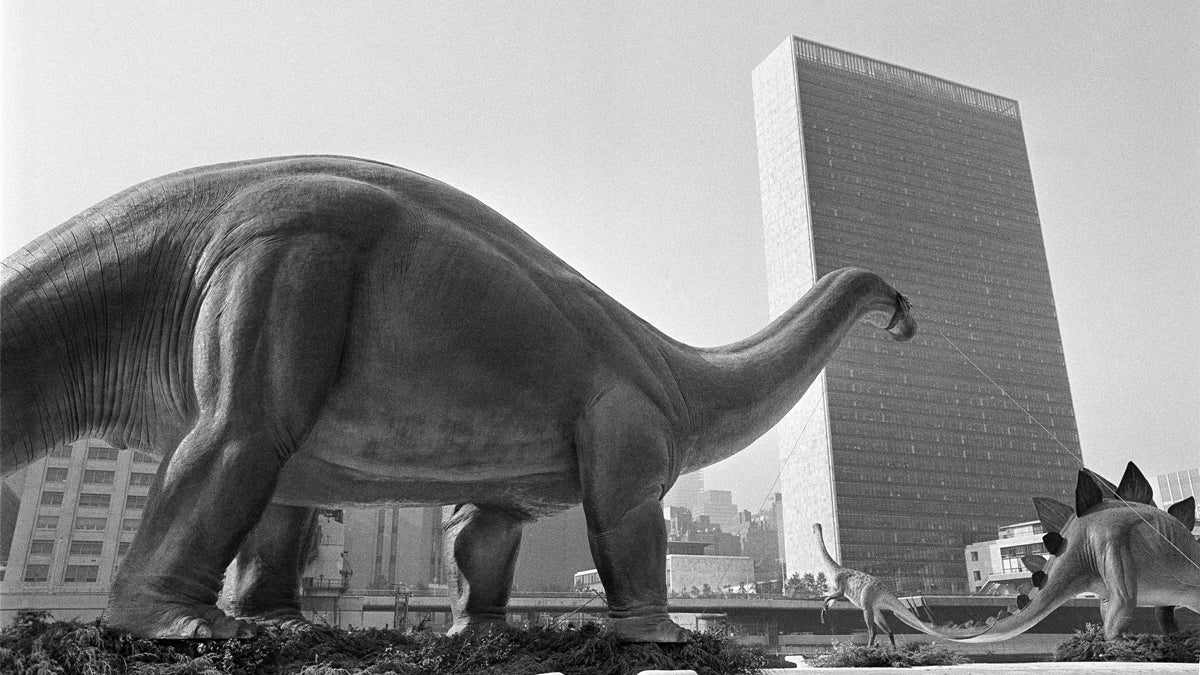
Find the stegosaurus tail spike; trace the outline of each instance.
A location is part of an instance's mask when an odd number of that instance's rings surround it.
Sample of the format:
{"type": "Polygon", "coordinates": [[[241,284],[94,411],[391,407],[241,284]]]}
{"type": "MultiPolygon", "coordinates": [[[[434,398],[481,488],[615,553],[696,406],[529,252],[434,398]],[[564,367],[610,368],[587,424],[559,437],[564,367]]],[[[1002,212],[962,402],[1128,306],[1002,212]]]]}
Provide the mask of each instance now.
{"type": "Polygon", "coordinates": [[[1035,497],[1033,501],[1037,515],[1042,524],[1044,529],[1048,532],[1060,533],[1070,518],[1074,513],[1071,507],[1051,498],[1035,497]]]}
{"type": "Polygon", "coordinates": [[[1090,509],[1104,501],[1101,489],[1092,478],[1093,473],[1085,469],[1078,472],[1075,494],[1075,509],[1077,517],[1083,517],[1090,509]]]}
{"type": "Polygon", "coordinates": [[[1195,527],[1195,496],[1184,499],[1174,504],[1167,509],[1168,513],[1182,523],[1189,532],[1195,527]]]}
{"type": "Polygon", "coordinates": [[[1153,490],[1149,482],[1133,462],[1129,462],[1116,492],[1117,497],[1125,501],[1153,505],[1153,490]]]}

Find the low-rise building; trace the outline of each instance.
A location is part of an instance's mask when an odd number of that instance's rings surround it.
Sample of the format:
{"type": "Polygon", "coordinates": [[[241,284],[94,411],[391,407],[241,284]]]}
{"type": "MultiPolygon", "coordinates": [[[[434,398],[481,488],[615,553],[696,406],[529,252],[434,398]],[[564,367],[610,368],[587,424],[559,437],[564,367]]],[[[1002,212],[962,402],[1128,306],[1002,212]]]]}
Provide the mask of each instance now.
{"type": "Polygon", "coordinates": [[[1045,530],[1039,521],[1030,521],[999,527],[997,539],[968,545],[965,549],[964,554],[967,571],[968,586],[975,594],[996,595],[1015,595],[1028,592],[1031,585],[1030,574],[1020,559],[1028,554],[1045,555],[1046,551],[1042,539],[1045,530]]]}
{"type": "MultiPolygon", "coordinates": [[[[701,596],[713,594],[754,594],[754,564],[752,558],[736,556],[667,554],[666,559],[666,581],[669,594],[681,596],[701,596]]],[[[589,569],[574,574],[576,590],[587,590],[604,591],[597,570],[589,569]]]]}

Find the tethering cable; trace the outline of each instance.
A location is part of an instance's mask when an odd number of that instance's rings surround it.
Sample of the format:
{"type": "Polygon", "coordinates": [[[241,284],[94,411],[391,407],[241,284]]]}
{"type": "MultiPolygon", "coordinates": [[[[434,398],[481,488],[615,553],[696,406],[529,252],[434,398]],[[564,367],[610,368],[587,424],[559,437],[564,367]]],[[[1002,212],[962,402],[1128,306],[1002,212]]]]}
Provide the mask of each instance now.
{"type": "MultiPolygon", "coordinates": [[[[1028,409],[1013,398],[1006,389],[992,378],[932,321],[932,328],[971,365],[993,385],[1010,401],[1055,442],[1079,462],[1081,468],[1087,468],[1082,459],[1082,453],[1077,455],[1058,439],[1056,435],[1049,431],[1028,409]]],[[[1115,499],[1123,504],[1164,541],[1194,567],[1200,570],[1200,564],[1194,561],[1151,523],[1128,502],[1113,490],[1108,488],[1115,499]]]]}

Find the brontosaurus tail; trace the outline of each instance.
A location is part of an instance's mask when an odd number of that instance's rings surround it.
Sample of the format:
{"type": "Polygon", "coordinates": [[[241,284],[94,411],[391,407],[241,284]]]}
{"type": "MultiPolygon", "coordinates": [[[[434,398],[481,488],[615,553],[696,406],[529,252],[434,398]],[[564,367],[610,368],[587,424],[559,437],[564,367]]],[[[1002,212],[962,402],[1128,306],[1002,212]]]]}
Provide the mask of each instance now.
{"type": "Polygon", "coordinates": [[[72,293],[73,285],[61,268],[55,269],[44,252],[59,242],[47,235],[10,256],[0,266],[0,300],[4,313],[0,327],[0,469],[6,475],[40,459],[54,443],[72,439],[60,439],[63,419],[79,407],[57,395],[78,373],[66,354],[57,353],[72,333],[91,329],[75,320],[72,309],[81,303],[72,293]]]}
{"type": "Polygon", "coordinates": [[[54,445],[74,441],[90,429],[89,409],[104,392],[104,386],[87,387],[101,379],[94,376],[101,366],[121,361],[103,348],[118,316],[114,304],[122,297],[120,264],[114,235],[97,236],[89,222],[101,219],[88,211],[53,229],[4,259],[0,266],[0,303],[4,310],[0,325],[0,468],[5,475],[43,457],[54,445]]]}

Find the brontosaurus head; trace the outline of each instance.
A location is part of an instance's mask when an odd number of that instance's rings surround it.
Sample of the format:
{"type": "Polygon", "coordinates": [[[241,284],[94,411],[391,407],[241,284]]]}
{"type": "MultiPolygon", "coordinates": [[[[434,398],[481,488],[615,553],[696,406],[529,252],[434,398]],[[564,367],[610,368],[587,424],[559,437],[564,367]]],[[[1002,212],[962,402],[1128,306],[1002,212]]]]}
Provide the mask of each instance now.
{"type": "Polygon", "coordinates": [[[904,296],[897,291],[895,301],[895,309],[892,317],[885,329],[894,340],[901,341],[906,341],[912,338],[917,332],[917,325],[911,314],[911,302],[904,296]]]}

